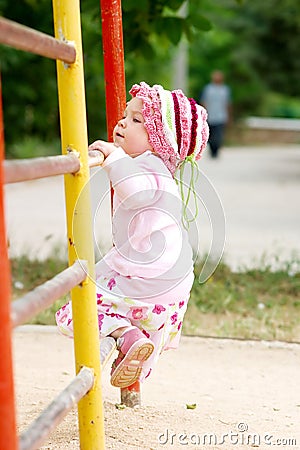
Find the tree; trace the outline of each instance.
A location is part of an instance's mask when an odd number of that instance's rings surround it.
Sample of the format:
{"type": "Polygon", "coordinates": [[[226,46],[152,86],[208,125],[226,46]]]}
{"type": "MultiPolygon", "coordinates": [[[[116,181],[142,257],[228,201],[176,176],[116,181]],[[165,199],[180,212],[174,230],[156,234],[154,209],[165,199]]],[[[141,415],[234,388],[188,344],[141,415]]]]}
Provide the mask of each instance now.
{"type": "MultiPolygon", "coordinates": [[[[237,116],[254,113],[261,113],[271,94],[275,92],[278,98],[285,98],[281,96],[300,96],[300,90],[298,49],[300,45],[300,5],[298,0],[267,0],[263,2],[245,2],[238,3],[234,0],[223,0],[217,3],[207,0],[206,5],[207,15],[213,26],[212,30],[204,35],[201,41],[194,44],[191,49],[191,77],[193,94],[197,96],[201,88],[209,80],[209,72],[215,68],[222,68],[225,72],[234,94],[235,110],[237,116]]],[[[292,101],[287,97],[287,103],[292,101]]]]}
{"type": "MultiPolygon", "coordinates": [[[[197,98],[202,87],[208,81],[210,72],[214,68],[222,68],[227,75],[227,79],[232,87],[237,116],[259,112],[269,92],[299,96],[300,88],[298,49],[300,45],[300,5],[298,0],[266,0],[262,2],[252,2],[233,0],[189,0],[189,11],[186,17],[178,17],[178,11],[184,0],[122,0],[127,89],[133,83],[142,80],[171,87],[172,66],[171,61],[174,50],[182,38],[186,40],[190,49],[190,88],[188,94],[197,98]]],[[[36,136],[47,141],[57,139],[59,132],[55,61],[0,46],[1,62],[6,141],[8,145],[27,136],[36,136]]],[[[83,0],[81,6],[89,139],[106,136],[103,63],[102,52],[99,0],[83,0]]],[[[48,0],[19,0],[12,7],[10,0],[0,0],[0,12],[3,16],[53,35],[52,11],[48,0]]]]}
{"type": "Polygon", "coordinates": [[[300,81],[299,77],[300,65],[299,53],[300,41],[300,5],[298,0],[266,0],[263,2],[244,2],[238,15],[247,19],[247,22],[240,20],[232,24],[232,30],[242,38],[244,42],[248,42],[248,46],[252,44],[256,50],[253,54],[252,62],[259,76],[263,78],[269,89],[289,95],[300,96],[300,81]]]}
{"type": "MultiPolygon", "coordinates": [[[[50,140],[58,136],[58,113],[55,68],[55,63],[50,60],[1,46],[1,67],[3,82],[3,97],[5,122],[7,126],[5,132],[9,151],[9,144],[26,136],[37,135],[44,140],[50,140]]],[[[209,28],[209,22],[198,13],[185,19],[176,17],[176,12],[182,4],[183,0],[123,0],[123,22],[127,79],[129,85],[136,80],[137,75],[143,76],[143,64],[145,71],[156,76],[166,70],[162,66],[160,57],[163,53],[165,61],[170,53],[170,48],[178,43],[184,32],[191,40],[197,28],[209,28]]],[[[99,3],[94,0],[86,0],[81,3],[82,13],[82,26],[88,121],[90,140],[100,136],[105,137],[105,108],[100,16],[99,3]]],[[[53,26],[52,11],[47,0],[19,0],[12,8],[10,0],[0,0],[0,12],[5,17],[49,34],[53,36],[53,26]]]]}

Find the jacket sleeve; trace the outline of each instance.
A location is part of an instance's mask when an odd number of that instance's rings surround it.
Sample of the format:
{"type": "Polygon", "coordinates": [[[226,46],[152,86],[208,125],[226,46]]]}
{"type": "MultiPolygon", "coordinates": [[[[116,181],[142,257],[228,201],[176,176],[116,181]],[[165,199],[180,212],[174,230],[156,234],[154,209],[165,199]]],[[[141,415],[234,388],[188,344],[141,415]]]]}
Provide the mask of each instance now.
{"type": "Polygon", "coordinates": [[[158,174],[144,163],[141,163],[139,158],[133,158],[126,154],[122,148],[118,147],[115,151],[110,154],[105,160],[102,166],[108,174],[108,176],[112,183],[113,188],[123,206],[128,209],[136,209],[142,206],[150,205],[155,202],[160,194],[159,187],[159,178],[158,174]]]}

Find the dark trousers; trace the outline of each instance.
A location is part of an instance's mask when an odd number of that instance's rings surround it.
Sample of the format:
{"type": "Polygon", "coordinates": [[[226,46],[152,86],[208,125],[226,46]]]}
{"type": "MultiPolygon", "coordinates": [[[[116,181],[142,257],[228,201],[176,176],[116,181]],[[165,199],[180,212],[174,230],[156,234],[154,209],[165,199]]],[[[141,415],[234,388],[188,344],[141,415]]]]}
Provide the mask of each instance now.
{"type": "Polygon", "coordinates": [[[219,148],[222,146],[224,137],[225,125],[226,124],[221,124],[213,125],[209,124],[209,138],[208,142],[210,147],[210,152],[212,157],[215,158],[218,156],[219,148]]]}

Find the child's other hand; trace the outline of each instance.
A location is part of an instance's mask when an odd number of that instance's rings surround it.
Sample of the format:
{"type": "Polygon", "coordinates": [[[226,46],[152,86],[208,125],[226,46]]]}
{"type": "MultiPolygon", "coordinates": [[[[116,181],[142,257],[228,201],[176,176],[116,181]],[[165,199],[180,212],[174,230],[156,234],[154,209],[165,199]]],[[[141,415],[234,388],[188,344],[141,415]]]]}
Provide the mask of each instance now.
{"type": "Polygon", "coordinates": [[[104,157],[105,158],[109,156],[112,152],[116,150],[117,146],[115,144],[108,142],[100,140],[97,140],[91,144],[88,148],[89,151],[92,151],[97,150],[103,153],[104,157]]]}

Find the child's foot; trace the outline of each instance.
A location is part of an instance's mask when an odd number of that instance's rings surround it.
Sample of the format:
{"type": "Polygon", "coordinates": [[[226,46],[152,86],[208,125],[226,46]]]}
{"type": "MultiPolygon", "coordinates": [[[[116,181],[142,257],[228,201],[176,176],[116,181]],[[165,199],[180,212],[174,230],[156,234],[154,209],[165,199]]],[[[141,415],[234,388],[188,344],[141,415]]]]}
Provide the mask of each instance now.
{"type": "Polygon", "coordinates": [[[150,357],[154,349],[154,345],[150,339],[146,338],[142,332],[137,328],[133,327],[124,331],[122,335],[117,340],[117,349],[119,350],[119,354],[112,367],[111,376],[111,384],[116,387],[124,388],[129,386],[136,382],[140,377],[144,362],[150,357]]]}

